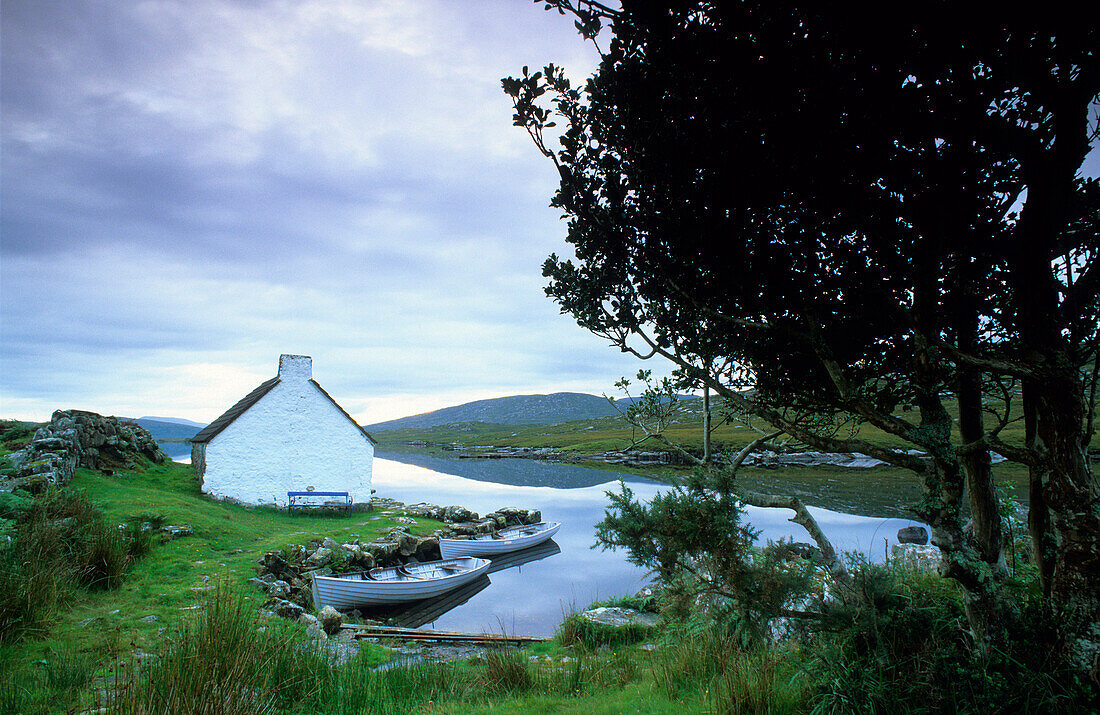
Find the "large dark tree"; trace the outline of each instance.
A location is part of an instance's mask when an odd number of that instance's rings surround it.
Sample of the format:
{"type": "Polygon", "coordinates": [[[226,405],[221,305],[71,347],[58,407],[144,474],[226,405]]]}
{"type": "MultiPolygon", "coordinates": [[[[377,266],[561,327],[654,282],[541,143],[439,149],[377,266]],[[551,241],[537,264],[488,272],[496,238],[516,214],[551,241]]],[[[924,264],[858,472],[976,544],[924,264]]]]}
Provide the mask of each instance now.
{"type": "Polygon", "coordinates": [[[923,476],[926,498],[916,507],[945,556],[946,574],[962,585],[975,637],[990,639],[1005,609],[1002,537],[989,451],[1029,466],[1032,475],[1029,521],[1060,644],[1080,668],[1095,670],[1100,642],[1100,491],[1086,451],[1093,432],[1100,277],[1100,185],[1078,174],[1096,130],[1094,108],[1100,86],[1098,26],[1081,18],[965,17],[948,2],[894,8],[888,17],[843,4],[803,7],[785,2],[622,2],[621,9],[583,0],[550,0],[549,6],[575,15],[579,31],[593,39],[610,23],[598,71],[581,87],[572,86],[557,66],[503,81],[521,124],[562,175],[553,205],[565,211],[573,259],[547,259],[548,293],[584,327],[629,353],[672,360],[683,377],[818,450],[864,452],[923,476]],[[892,449],[836,433],[836,423],[869,423],[913,447],[892,449]],[[1011,444],[1000,438],[1006,424],[1023,418],[1027,442],[1011,444]],[[958,436],[945,401],[959,404],[958,436]],[[548,142],[560,130],[560,150],[548,142]]]}

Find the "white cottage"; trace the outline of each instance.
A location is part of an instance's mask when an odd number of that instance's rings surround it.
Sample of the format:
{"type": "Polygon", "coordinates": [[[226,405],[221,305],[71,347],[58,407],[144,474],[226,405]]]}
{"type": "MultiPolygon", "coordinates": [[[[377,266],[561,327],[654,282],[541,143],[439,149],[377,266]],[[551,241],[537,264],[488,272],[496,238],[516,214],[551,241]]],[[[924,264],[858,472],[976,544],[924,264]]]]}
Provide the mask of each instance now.
{"type": "Polygon", "coordinates": [[[287,491],[347,491],[355,503],[369,503],[375,440],[358,425],[312,377],[312,358],[307,356],[280,355],[278,376],[263,383],[192,438],[192,461],[204,492],[213,496],[238,500],[245,503],[287,505],[287,491]]]}

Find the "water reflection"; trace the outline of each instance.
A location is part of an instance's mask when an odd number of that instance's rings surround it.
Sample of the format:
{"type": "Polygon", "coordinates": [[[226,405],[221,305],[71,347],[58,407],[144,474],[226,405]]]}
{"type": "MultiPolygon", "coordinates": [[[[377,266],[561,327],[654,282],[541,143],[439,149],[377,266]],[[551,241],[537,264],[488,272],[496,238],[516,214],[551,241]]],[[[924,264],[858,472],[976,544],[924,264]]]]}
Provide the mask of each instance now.
{"type": "Polygon", "coordinates": [[[489,482],[514,486],[530,486],[566,489],[596,486],[617,480],[621,476],[617,473],[565,464],[547,462],[522,458],[499,459],[448,458],[424,453],[402,453],[384,453],[385,458],[481,482],[489,482]]]}
{"type": "Polygon", "coordinates": [[[507,569],[517,568],[534,561],[542,560],[560,553],[562,549],[552,540],[543,543],[524,550],[494,557],[486,575],[454,591],[442,595],[438,597],[396,607],[359,608],[365,618],[387,621],[398,627],[418,628],[426,624],[435,622],[448,612],[464,604],[492,584],[488,574],[493,574],[507,569]]]}
{"type": "MultiPolygon", "coordinates": [[[[541,509],[544,519],[564,524],[555,539],[563,556],[535,561],[494,573],[491,585],[433,621],[435,628],[460,631],[505,632],[526,635],[550,635],[564,613],[597,600],[632,594],[647,582],[646,571],[627,562],[625,553],[593,549],[596,523],[603,517],[607,490],[617,488],[616,481],[621,477],[641,500],[649,499],[666,485],[634,475],[523,460],[450,460],[429,455],[376,454],[372,483],[378,494],[408,503],[425,501],[443,505],[458,504],[483,514],[505,506],[541,509]]],[[[885,548],[895,541],[897,529],[915,522],[903,519],[861,517],[813,507],[809,509],[839,551],[857,551],[881,562],[885,548]]],[[[747,507],[746,518],[760,533],[760,542],[784,538],[809,541],[801,527],[790,522],[790,511],[747,507]]]]}

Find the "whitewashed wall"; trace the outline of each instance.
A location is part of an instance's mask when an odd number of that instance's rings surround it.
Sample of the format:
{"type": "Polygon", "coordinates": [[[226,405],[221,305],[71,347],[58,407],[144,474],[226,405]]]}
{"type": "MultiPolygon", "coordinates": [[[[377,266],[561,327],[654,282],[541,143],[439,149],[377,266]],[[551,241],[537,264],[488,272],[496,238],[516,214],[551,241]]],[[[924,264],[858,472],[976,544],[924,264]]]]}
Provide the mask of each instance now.
{"type": "Polygon", "coordinates": [[[317,491],[348,491],[356,503],[369,502],[374,447],[368,438],[310,381],[308,369],[304,372],[280,370],[281,382],[210,441],[205,453],[206,469],[203,478],[203,491],[217,497],[229,497],[246,503],[286,505],[288,491],[304,491],[311,486],[317,491]]]}

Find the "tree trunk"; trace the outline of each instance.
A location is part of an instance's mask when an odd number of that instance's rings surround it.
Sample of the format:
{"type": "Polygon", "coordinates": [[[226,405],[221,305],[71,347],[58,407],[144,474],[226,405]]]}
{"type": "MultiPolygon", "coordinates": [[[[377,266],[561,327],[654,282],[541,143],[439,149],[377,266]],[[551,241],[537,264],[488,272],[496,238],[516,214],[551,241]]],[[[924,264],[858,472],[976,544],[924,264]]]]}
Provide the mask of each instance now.
{"type": "MultiPolygon", "coordinates": [[[[981,556],[993,569],[994,575],[1001,580],[1007,575],[1004,553],[1003,531],[995,484],[988,450],[983,450],[967,453],[961,460],[967,474],[969,498],[974,537],[981,556]]],[[[982,407],[981,373],[977,368],[957,364],[957,390],[960,435],[964,443],[976,442],[985,436],[982,407]]],[[[973,260],[967,260],[961,269],[959,291],[954,302],[954,318],[959,348],[964,352],[977,354],[978,309],[973,294],[973,286],[976,279],[973,260]]]]}
{"type": "Polygon", "coordinates": [[[1042,479],[1041,493],[1055,538],[1050,581],[1052,620],[1069,662],[1083,675],[1100,681],[1100,488],[1088,462],[1085,444],[1088,408],[1080,368],[1081,361],[1063,328],[1068,318],[1062,313],[1073,306],[1061,303],[1062,289],[1052,263],[1061,253],[1059,242],[1070,223],[1077,170],[1089,147],[1090,118],[1089,108],[1098,85],[1095,74],[1090,74],[1091,88],[1052,84],[1050,98],[1051,124],[1055,138],[1047,151],[1026,156],[1024,167],[1028,176],[1028,195],[1017,224],[1011,267],[1022,357],[1035,371],[1028,390],[1034,407],[1034,439],[1049,471],[1042,479]]]}
{"type": "Polygon", "coordinates": [[[1100,490],[1087,458],[1086,448],[1082,443],[1086,406],[1076,371],[1057,371],[1037,386],[1038,436],[1049,457],[1050,472],[1042,491],[1045,502],[1050,508],[1053,530],[1057,539],[1050,588],[1055,623],[1060,631],[1066,654],[1075,667],[1090,674],[1095,681],[1100,675],[1100,490]]]}
{"type": "MultiPolygon", "coordinates": [[[[1031,466],[1028,471],[1029,489],[1028,525],[1032,549],[1032,559],[1037,569],[1044,602],[1049,606],[1055,557],[1057,552],[1057,543],[1052,528],[1049,508],[1045,500],[1044,491],[1049,478],[1049,469],[1045,466],[1031,466]]],[[[1025,446],[1036,453],[1040,451],[1036,422],[1036,412],[1035,389],[1030,380],[1025,380],[1023,384],[1022,397],[1025,431],[1025,446]]]]}
{"type": "Polygon", "coordinates": [[[709,386],[704,385],[703,392],[703,460],[704,464],[710,464],[711,460],[711,439],[710,441],[711,428],[710,390],[709,386]]]}
{"type": "Polygon", "coordinates": [[[986,654],[989,650],[995,623],[1000,622],[1004,603],[1000,588],[985,554],[975,548],[977,540],[968,536],[963,524],[963,501],[966,489],[966,474],[952,443],[953,421],[940,396],[942,367],[929,349],[929,336],[939,335],[943,326],[938,321],[939,286],[938,282],[940,250],[932,247],[916,261],[916,281],[913,292],[913,313],[914,319],[912,376],[916,402],[922,419],[913,440],[930,453],[935,468],[924,474],[925,500],[918,509],[931,528],[931,542],[941,549],[944,561],[944,575],[958,582],[964,591],[964,603],[970,629],[978,650],[986,654]]]}

